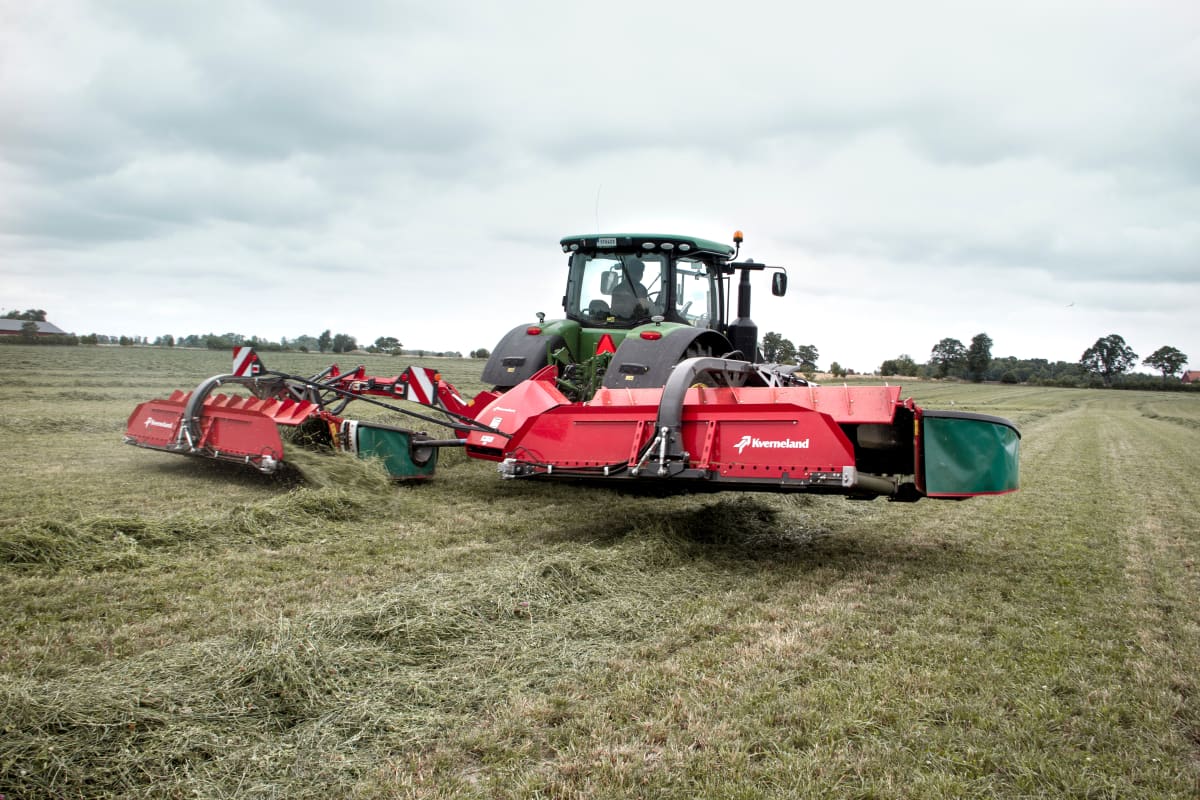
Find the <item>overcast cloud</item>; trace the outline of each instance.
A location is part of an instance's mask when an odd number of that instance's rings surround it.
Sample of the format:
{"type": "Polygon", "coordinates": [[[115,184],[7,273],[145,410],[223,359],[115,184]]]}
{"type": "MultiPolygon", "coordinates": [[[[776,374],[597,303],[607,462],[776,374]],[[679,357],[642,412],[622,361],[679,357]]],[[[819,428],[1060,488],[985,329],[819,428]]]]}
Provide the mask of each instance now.
{"type": "Polygon", "coordinates": [[[760,280],[754,321],[853,369],[867,371],[904,352],[923,362],[939,339],[989,333],[994,355],[1074,360],[1099,337],[1118,332],[1143,357],[1164,344],[1200,356],[1200,3],[1174,2],[819,3],[545,2],[54,2],[0,2],[0,307],[45,309],[67,331],[150,336],[233,331],[276,339],[332,329],[367,343],[389,334],[411,347],[467,351],[492,346],[509,327],[562,311],[562,235],[601,230],[678,232],[727,241],[736,227],[747,232],[743,255],[789,268],[790,295],[774,299],[760,280]]]}

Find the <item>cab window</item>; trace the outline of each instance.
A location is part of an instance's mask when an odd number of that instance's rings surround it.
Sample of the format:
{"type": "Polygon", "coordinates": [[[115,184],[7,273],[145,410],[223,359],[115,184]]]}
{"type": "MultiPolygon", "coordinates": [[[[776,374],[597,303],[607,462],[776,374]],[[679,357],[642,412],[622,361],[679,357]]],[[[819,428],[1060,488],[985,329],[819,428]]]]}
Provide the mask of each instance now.
{"type": "Polygon", "coordinates": [[[680,258],[676,260],[676,285],[674,293],[675,310],[677,318],[697,327],[710,327],[718,317],[716,310],[717,299],[707,264],[696,259],[680,258]]]}
{"type": "Polygon", "coordinates": [[[663,254],[576,253],[571,256],[569,289],[566,312],[590,325],[625,324],[662,313],[663,277],[667,261],[663,254]]]}

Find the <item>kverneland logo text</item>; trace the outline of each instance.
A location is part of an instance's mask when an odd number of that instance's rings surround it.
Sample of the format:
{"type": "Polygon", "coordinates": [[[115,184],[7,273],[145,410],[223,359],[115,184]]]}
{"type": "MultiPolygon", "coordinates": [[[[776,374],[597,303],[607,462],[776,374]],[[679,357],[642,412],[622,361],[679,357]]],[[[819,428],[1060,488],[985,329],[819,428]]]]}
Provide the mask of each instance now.
{"type": "Polygon", "coordinates": [[[740,455],[747,446],[753,449],[809,449],[810,439],[798,440],[787,439],[777,440],[766,440],[755,438],[749,435],[745,435],[734,446],[740,455]]]}

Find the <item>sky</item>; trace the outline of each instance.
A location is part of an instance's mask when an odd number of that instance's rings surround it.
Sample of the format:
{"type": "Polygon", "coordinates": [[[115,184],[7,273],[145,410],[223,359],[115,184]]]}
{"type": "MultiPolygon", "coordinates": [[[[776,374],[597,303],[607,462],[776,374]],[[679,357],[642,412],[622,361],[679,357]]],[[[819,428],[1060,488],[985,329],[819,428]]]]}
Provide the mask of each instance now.
{"type": "Polygon", "coordinates": [[[493,347],[504,332],[543,313],[560,318],[565,273],[561,236],[600,231],[665,232],[729,241],[735,228],[746,232],[741,256],[788,268],[788,296],[773,298],[760,272],[751,315],[760,328],[818,348],[821,360],[866,373],[902,353],[922,363],[939,340],[989,334],[994,356],[1074,361],[1100,337],[1118,333],[1142,357],[1167,344],[1200,361],[1200,5],[1192,0],[992,2],[629,2],[327,2],[316,0],[170,2],[0,0],[0,311],[40,308],[64,331],[150,337],[229,331],[271,339],[345,331],[363,344],[394,335],[408,348],[462,351],[493,347]]]}

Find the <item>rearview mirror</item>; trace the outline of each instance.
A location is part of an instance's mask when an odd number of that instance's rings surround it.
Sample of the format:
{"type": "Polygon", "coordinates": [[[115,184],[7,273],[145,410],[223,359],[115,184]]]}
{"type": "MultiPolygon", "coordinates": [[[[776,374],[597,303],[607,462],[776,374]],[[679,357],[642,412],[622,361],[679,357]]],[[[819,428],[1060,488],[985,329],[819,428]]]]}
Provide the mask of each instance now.
{"type": "Polygon", "coordinates": [[[787,284],[787,277],[786,273],[780,272],[776,272],[772,274],[772,292],[774,296],[782,297],[786,294],[787,284]]]}
{"type": "Polygon", "coordinates": [[[618,271],[613,269],[601,273],[601,293],[605,295],[611,295],[620,278],[618,271]]]}

